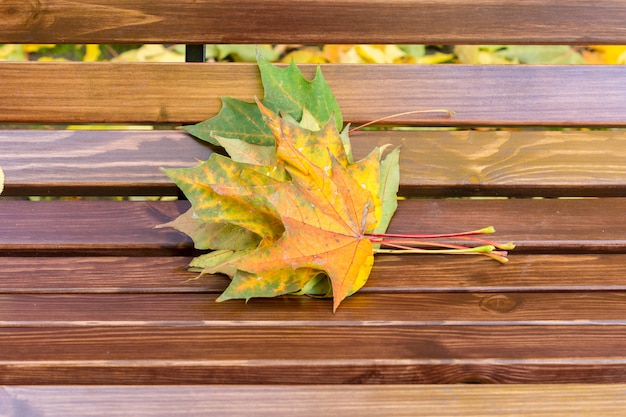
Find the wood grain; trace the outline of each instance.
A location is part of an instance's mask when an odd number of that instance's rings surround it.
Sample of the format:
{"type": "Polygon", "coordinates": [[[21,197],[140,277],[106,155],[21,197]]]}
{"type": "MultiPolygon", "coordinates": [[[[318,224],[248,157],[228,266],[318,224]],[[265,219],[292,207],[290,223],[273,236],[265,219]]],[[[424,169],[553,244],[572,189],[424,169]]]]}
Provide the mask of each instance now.
{"type": "Polygon", "coordinates": [[[272,0],[268,1],[234,0],[227,3],[217,0],[179,0],[165,4],[156,4],[147,0],[83,1],[79,3],[65,0],[42,0],[35,2],[3,1],[0,13],[6,17],[0,25],[0,42],[7,43],[286,43],[422,43],[430,44],[509,43],[531,44],[536,43],[591,44],[626,43],[626,31],[622,24],[626,17],[626,8],[621,0],[599,0],[592,4],[584,0],[512,1],[493,2],[486,0],[468,2],[461,0],[393,0],[339,0],[331,3],[307,0],[272,0]]]}
{"type": "Polygon", "coordinates": [[[0,403],[9,414],[24,417],[82,417],[101,416],[104,409],[109,417],[118,417],[132,415],[138,417],[173,416],[184,410],[186,416],[193,417],[215,416],[224,417],[237,417],[245,415],[265,416],[296,415],[303,417],[317,417],[321,415],[378,417],[383,409],[384,415],[391,417],[440,417],[456,415],[470,417],[505,416],[552,417],[569,417],[574,413],[583,416],[621,417],[626,406],[626,386],[622,384],[599,385],[595,384],[538,385],[469,385],[435,386],[430,385],[356,386],[317,385],[313,386],[132,386],[121,387],[105,386],[9,386],[0,388],[0,403]],[[254,404],[254,413],[250,409],[250,404],[254,404]]]}
{"type": "Polygon", "coordinates": [[[561,293],[541,292],[503,293],[499,292],[477,293],[458,292],[448,293],[359,293],[345,300],[336,313],[332,313],[332,301],[304,297],[288,296],[270,299],[238,300],[216,303],[217,294],[0,294],[0,326],[10,328],[70,326],[85,328],[93,326],[111,326],[116,327],[143,326],[147,328],[162,326],[209,326],[219,328],[236,328],[251,325],[261,328],[276,327],[313,326],[317,327],[352,326],[358,332],[358,328],[392,325],[411,327],[420,326],[438,327],[480,325],[484,326],[497,325],[524,326],[558,325],[566,327],[574,324],[613,325],[626,326],[626,292],[576,292],[570,291],[561,293]]]}
{"type": "MultiPolygon", "coordinates": [[[[595,292],[626,291],[626,275],[623,271],[626,260],[625,254],[543,255],[524,255],[514,251],[510,253],[510,262],[503,267],[487,259],[447,256],[402,256],[378,255],[366,286],[358,293],[437,293],[441,292],[500,293],[532,292],[536,291],[555,292],[595,292]]],[[[230,281],[225,277],[209,275],[196,280],[196,274],[185,269],[190,257],[9,257],[0,266],[0,294],[149,294],[196,293],[212,294],[223,291],[230,281]]]]}
{"type": "Polygon", "coordinates": [[[6,246],[1,244],[3,254],[16,255],[23,253],[38,256],[49,254],[57,255],[70,253],[122,255],[166,255],[190,253],[191,243],[187,237],[170,228],[156,229],[157,225],[166,223],[189,208],[189,202],[143,202],[139,203],[127,202],[105,201],[92,202],[88,201],[53,201],[36,204],[26,201],[2,201],[0,216],[6,246]]]}
{"type": "MultiPolygon", "coordinates": [[[[532,200],[424,200],[402,200],[389,228],[389,233],[444,233],[473,230],[494,224],[498,230],[493,239],[502,242],[514,241],[517,246],[516,253],[531,252],[572,253],[624,253],[626,249],[626,224],[624,218],[626,211],[626,199],[596,199],[578,200],[558,199],[532,200]],[[604,217],[597,213],[608,213],[604,217]]],[[[184,201],[170,202],[54,201],[35,203],[24,201],[0,201],[0,253],[7,255],[102,255],[189,255],[192,249],[190,239],[173,229],[155,229],[155,226],[173,219],[189,207],[189,203],[184,201]]]]}
{"type": "MultiPolygon", "coordinates": [[[[438,114],[409,116],[395,119],[395,123],[456,126],[469,125],[553,125],[626,126],[626,75],[619,66],[513,66],[325,65],[322,70],[341,107],[345,120],[358,123],[413,110],[446,109],[456,112],[452,117],[438,114]]],[[[0,82],[3,86],[3,99],[0,103],[0,121],[34,123],[96,123],[103,122],[195,123],[213,116],[220,108],[219,96],[227,96],[251,101],[255,95],[261,97],[256,65],[251,64],[157,64],[59,63],[3,63],[0,67],[0,82]]],[[[303,68],[308,75],[314,72],[314,66],[303,68]]]]}
{"type": "MultiPolygon", "coordinates": [[[[518,383],[626,383],[626,274],[626,156],[623,132],[478,132],[466,131],[355,132],[355,148],[359,155],[388,140],[404,147],[402,162],[402,194],[427,198],[402,201],[389,229],[393,233],[442,233],[496,226],[498,241],[514,241],[518,246],[506,267],[478,258],[379,256],[367,286],[333,313],[329,301],[295,296],[214,303],[229,280],[211,275],[194,281],[184,267],[194,253],[190,239],[174,230],[154,228],[188,209],[188,201],[0,201],[0,384],[62,386],[0,388],[0,415],[103,415],[179,415],[183,409],[199,415],[240,415],[254,408],[259,414],[350,415],[570,415],[580,406],[587,415],[623,415],[625,386],[574,385],[521,387],[399,386],[395,384],[518,383]],[[473,195],[520,197],[608,197],[575,199],[433,199],[473,195]],[[215,386],[153,386],[162,384],[222,384],[215,386]],[[128,387],[84,387],[89,384],[114,384],[128,387]]],[[[626,3],[620,0],[551,0],[507,1],[421,0],[253,1],[183,0],[156,4],[142,0],[29,1],[5,0],[0,6],[0,41],[11,43],[221,43],[626,44],[626,3]]],[[[356,124],[411,110],[442,108],[456,112],[451,116],[436,114],[397,117],[389,124],[466,127],[487,126],[626,126],[626,71],[610,66],[392,66],[326,65],[322,69],[340,103],[346,121],[356,124]]],[[[1,63],[0,123],[74,124],[87,123],[151,123],[173,125],[202,121],[219,111],[221,95],[249,100],[262,94],[254,64],[26,63],[1,63]]],[[[134,132],[0,131],[0,164],[7,174],[7,195],[123,195],[176,194],[171,182],[157,168],[190,165],[214,151],[175,131],[134,132]]],[[[310,77],[315,66],[302,67],[310,77]]]]}
{"type": "Polygon", "coordinates": [[[7,174],[7,188],[3,195],[23,196],[44,195],[88,196],[121,195],[178,195],[177,188],[159,169],[196,166],[198,160],[206,160],[212,152],[211,148],[181,131],[78,131],[63,130],[49,131],[25,130],[0,131],[0,145],[4,149],[0,159],[0,165],[7,174]]]}
{"type": "MultiPolygon", "coordinates": [[[[469,195],[528,196],[626,196],[626,137],[619,131],[559,132],[555,131],[364,131],[352,134],[353,148],[356,158],[365,157],[374,147],[390,143],[401,148],[401,196],[465,196],[469,195]]],[[[194,166],[197,159],[206,160],[215,148],[193,139],[182,131],[44,131],[9,130],[0,132],[0,145],[3,150],[0,161],[6,176],[5,196],[30,195],[178,195],[177,187],[158,169],[194,166]]]]}
{"type": "Polygon", "coordinates": [[[0,340],[0,384],[165,384],[169,383],[246,384],[366,383],[370,384],[488,382],[512,383],[573,382],[626,382],[623,371],[626,363],[621,353],[626,339],[623,325],[513,326],[499,325],[435,326],[405,326],[394,324],[378,326],[260,326],[255,323],[240,322],[233,326],[123,326],[3,328],[0,340]]]}

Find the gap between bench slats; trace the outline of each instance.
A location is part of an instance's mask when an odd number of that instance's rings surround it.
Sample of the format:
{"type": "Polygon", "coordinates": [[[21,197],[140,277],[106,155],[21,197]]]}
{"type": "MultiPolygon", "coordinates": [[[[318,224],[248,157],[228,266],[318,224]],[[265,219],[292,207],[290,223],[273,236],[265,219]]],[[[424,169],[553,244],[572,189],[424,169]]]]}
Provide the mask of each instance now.
{"type": "MultiPolygon", "coordinates": [[[[510,252],[510,262],[502,267],[485,258],[415,255],[406,256],[378,255],[366,286],[359,293],[384,293],[493,292],[574,291],[582,292],[603,291],[626,291],[626,275],[624,269],[626,258],[625,254],[543,255],[527,255],[510,252]]],[[[225,277],[208,275],[196,280],[197,274],[186,269],[190,258],[184,257],[4,257],[0,267],[0,294],[66,294],[70,293],[123,294],[195,293],[212,294],[223,291],[230,281],[225,277]]]]}
{"type": "Polygon", "coordinates": [[[28,2],[14,0],[3,2],[0,11],[6,17],[0,25],[0,42],[9,43],[299,43],[423,43],[438,44],[495,43],[554,43],[575,44],[626,43],[626,31],[622,24],[626,17],[626,8],[621,0],[599,0],[591,3],[584,0],[528,2],[475,0],[468,4],[464,1],[386,0],[382,1],[344,0],[340,1],[232,0],[227,3],[217,0],[180,0],[168,5],[142,0],[119,0],[111,4],[76,3],[59,0],[28,2]]]}
{"type": "Polygon", "coordinates": [[[564,326],[508,326],[504,325],[478,326],[292,326],[169,326],[87,327],[3,328],[0,343],[0,384],[111,384],[218,383],[239,384],[388,383],[524,382],[529,383],[556,382],[626,382],[623,371],[626,361],[622,354],[626,338],[623,325],[584,325],[564,326]]]}
{"type": "MultiPolygon", "coordinates": [[[[378,132],[363,131],[352,134],[353,149],[357,158],[364,157],[375,147],[388,143],[401,147],[401,195],[424,196],[496,195],[511,196],[626,196],[626,135],[621,131],[386,131],[378,132]]],[[[0,140],[3,150],[0,160],[7,182],[4,195],[177,195],[177,187],[158,169],[190,166],[208,158],[213,148],[179,131],[14,131],[0,131],[0,140]]]]}
{"type": "MultiPolygon", "coordinates": [[[[470,66],[460,65],[438,66],[402,65],[323,65],[322,70],[341,107],[346,121],[365,122],[407,111],[443,108],[457,112],[452,118],[442,115],[415,115],[395,119],[395,123],[412,123],[426,125],[553,125],[626,126],[626,73],[618,66],[470,66]]],[[[37,63],[1,63],[0,68],[0,82],[3,86],[3,99],[0,105],[0,122],[51,123],[95,123],[104,122],[193,123],[206,119],[220,110],[219,97],[228,96],[251,101],[253,97],[262,95],[256,64],[169,64],[37,63]]],[[[307,74],[313,74],[315,66],[303,66],[307,74]]]]}
{"type": "MultiPolygon", "coordinates": [[[[389,233],[445,233],[478,229],[490,225],[496,226],[499,232],[493,237],[500,242],[514,241],[517,245],[516,252],[588,253],[593,252],[623,253],[626,249],[626,224],[623,220],[626,209],[626,199],[590,199],[580,200],[558,199],[522,200],[402,200],[389,228],[389,233]]],[[[165,202],[59,201],[37,202],[15,201],[0,201],[0,253],[4,255],[40,255],[52,254],[69,256],[73,254],[124,255],[189,254],[192,248],[189,238],[171,228],[155,229],[155,226],[173,219],[189,207],[187,201],[165,202]]]]}
{"type": "Polygon", "coordinates": [[[237,417],[250,414],[250,404],[254,404],[254,415],[272,417],[282,416],[317,417],[321,415],[379,417],[383,409],[385,417],[448,417],[453,416],[476,417],[496,416],[501,417],[522,415],[529,417],[571,417],[572,413],[584,416],[622,417],[626,402],[626,384],[604,385],[581,384],[561,385],[538,385],[482,385],[428,386],[404,385],[382,386],[167,386],[127,386],[123,387],[101,386],[94,387],[86,386],[12,386],[0,387],[0,402],[9,412],[22,417],[80,417],[101,416],[104,408],[109,417],[124,417],[131,415],[138,417],[171,416],[179,414],[183,408],[187,417],[237,417]]]}

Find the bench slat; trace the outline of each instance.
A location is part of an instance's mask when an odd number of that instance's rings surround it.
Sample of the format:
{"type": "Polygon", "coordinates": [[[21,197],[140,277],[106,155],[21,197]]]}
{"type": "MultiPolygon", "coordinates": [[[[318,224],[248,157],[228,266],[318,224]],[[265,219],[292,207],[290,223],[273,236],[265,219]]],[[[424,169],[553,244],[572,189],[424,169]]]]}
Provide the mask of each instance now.
{"type": "MultiPolygon", "coordinates": [[[[509,255],[511,260],[506,266],[501,267],[486,259],[446,256],[378,256],[367,284],[359,293],[506,292],[550,291],[626,291],[626,275],[623,271],[626,260],[625,254],[600,255],[596,254],[576,255],[526,255],[513,252],[509,255]]],[[[94,257],[34,258],[5,257],[0,267],[0,294],[119,293],[214,293],[223,291],[229,282],[226,278],[209,276],[197,280],[193,279],[196,275],[186,270],[190,257],[94,257]]]]}
{"type": "MultiPolygon", "coordinates": [[[[501,242],[513,241],[517,244],[516,252],[603,252],[626,253],[626,222],[622,221],[626,208],[626,199],[550,200],[530,200],[402,200],[389,228],[389,233],[445,233],[472,230],[491,225],[497,226],[498,234],[494,237],[501,242]],[[597,213],[608,213],[601,217],[597,213]]],[[[172,229],[154,229],[156,225],[167,222],[190,207],[186,201],[166,202],[57,201],[34,203],[23,201],[0,201],[0,250],[2,254],[18,255],[75,254],[124,255],[189,254],[191,247],[190,239],[172,229]]]]}
{"type": "Polygon", "coordinates": [[[260,326],[254,323],[240,323],[235,326],[169,326],[87,327],[3,328],[0,343],[0,384],[160,384],[169,383],[236,384],[369,383],[440,383],[479,382],[539,383],[546,382],[626,382],[623,370],[626,362],[623,356],[616,356],[626,342],[626,334],[622,325],[516,326],[400,326],[391,324],[379,326],[260,326]]]}
{"type": "Polygon", "coordinates": [[[0,158],[0,163],[5,173],[6,184],[3,196],[13,195],[24,196],[49,195],[71,196],[142,195],[158,196],[163,195],[177,195],[176,185],[158,169],[194,166],[198,160],[208,160],[212,149],[182,132],[178,131],[83,131],[61,130],[52,131],[10,130],[0,132],[0,143],[4,151],[0,158]]]}
{"type": "Polygon", "coordinates": [[[540,42],[574,44],[626,43],[626,30],[622,24],[626,17],[626,6],[620,0],[600,0],[590,3],[583,0],[530,2],[474,0],[470,3],[463,1],[389,0],[369,1],[357,0],[332,2],[269,0],[261,2],[249,0],[234,0],[227,3],[217,0],[194,1],[182,0],[160,4],[144,0],[119,0],[102,4],[94,2],[70,2],[62,0],[31,2],[13,0],[3,2],[0,12],[7,17],[0,25],[0,42],[7,43],[286,43],[425,43],[433,44],[504,43],[536,43],[540,42]]]}
{"type": "Polygon", "coordinates": [[[100,386],[12,386],[0,387],[3,404],[10,413],[19,410],[21,417],[78,417],[101,416],[104,409],[109,417],[124,417],[130,415],[141,417],[176,415],[184,408],[186,417],[218,416],[223,417],[237,417],[250,414],[250,404],[254,404],[254,416],[269,417],[295,415],[303,417],[316,417],[321,415],[378,417],[383,409],[387,417],[414,416],[442,417],[456,415],[469,417],[504,416],[519,416],[521,411],[526,416],[570,417],[574,411],[581,416],[621,417],[626,406],[626,384],[598,385],[586,384],[550,385],[465,385],[441,386],[414,385],[374,386],[335,386],[331,385],[311,386],[128,386],[122,387],[100,386]]]}
{"type": "Polygon", "coordinates": [[[3,232],[4,240],[0,245],[1,250],[4,254],[17,255],[21,253],[39,256],[49,254],[57,255],[75,253],[89,254],[148,255],[165,255],[189,253],[190,241],[184,235],[170,228],[155,229],[155,226],[169,221],[185,211],[189,207],[189,203],[185,201],[161,203],[155,202],[80,201],[52,201],[36,204],[26,201],[0,201],[0,221],[3,232]]]}
{"type": "Polygon", "coordinates": [[[96,325],[122,327],[142,325],[147,328],[159,326],[209,326],[219,328],[237,328],[253,324],[258,327],[331,326],[371,327],[386,323],[402,326],[430,326],[507,325],[511,326],[592,324],[626,326],[626,292],[570,292],[561,293],[541,292],[495,293],[406,293],[387,294],[366,293],[353,296],[344,301],[336,314],[332,313],[331,300],[319,300],[315,298],[287,296],[278,298],[216,303],[217,294],[22,294],[0,295],[0,327],[49,327],[72,326],[87,328],[96,325]]]}
{"type": "MultiPolygon", "coordinates": [[[[425,125],[553,125],[626,126],[626,73],[618,66],[469,66],[461,65],[439,66],[399,65],[325,65],[322,70],[338,100],[346,121],[365,122],[408,111],[431,109],[447,109],[457,112],[452,118],[442,115],[415,115],[395,119],[395,123],[411,123],[425,125]]],[[[147,122],[152,123],[195,123],[214,115],[220,108],[219,97],[226,96],[250,100],[255,96],[261,96],[256,64],[142,64],[72,63],[1,63],[0,68],[0,81],[5,92],[0,107],[0,122],[51,123],[147,122]]],[[[315,66],[305,66],[305,73],[313,74],[315,66]]]]}
{"type": "MultiPolygon", "coordinates": [[[[585,131],[581,132],[537,131],[391,131],[375,132],[362,131],[352,134],[353,149],[357,158],[364,157],[373,147],[388,143],[401,147],[401,194],[409,196],[453,196],[476,195],[525,196],[626,196],[626,138],[621,131],[585,131]]],[[[0,160],[7,180],[4,195],[177,195],[177,189],[172,181],[160,172],[159,168],[192,166],[209,157],[212,148],[192,139],[182,131],[38,131],[10,130],[0,132],[0,141],[3,151],[0,160]]]]}

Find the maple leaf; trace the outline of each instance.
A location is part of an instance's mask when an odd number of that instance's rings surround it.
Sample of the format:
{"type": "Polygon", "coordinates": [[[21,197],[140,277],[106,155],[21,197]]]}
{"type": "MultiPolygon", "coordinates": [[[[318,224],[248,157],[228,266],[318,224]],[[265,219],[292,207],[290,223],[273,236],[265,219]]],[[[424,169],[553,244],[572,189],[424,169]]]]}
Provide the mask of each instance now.
{"type": "MultiPolygon", "coordinates": [[[[298,205],[297,210],[293,210],[286,206],[294,201],[286,199],[284,207],[285,213],[280,214],[286,229],[282,237],[270,245],[262,246],[233,263],[238,270],[254,273],[259,277],[272,272],[290,269],[309,268],[325,272],[330,279],[334,301],[334,311],[345,297],[361,288],[369,275],[373,262],[373,247],[371,242],[364,234],[364,230],[351,221],[347,222],[336,213],[325,213],[321,217],[310,200],[298,205]]],[[[313,197],[300,189],[293,187],[274,193],[275,200],[288,196],[295,198],[309,199],[313,197]]]]}
{"type": "MultiPolygon", "coordinates": [[[[278,240],[265,243],[231,263],[237,270],[254,274],[257,281],[272,281],[284,275],[293,276],[292,270],[323,270],[330,278],[335,310],[343,299],[359,289],[366,281],[373,264],[373,245],[365,233],[379,225],[375,214],[377,203],[366,184],[361,184],[351,176],[339,134],[333,126],[318,132],[308,132],[280,118],[259,103],[262,112],[275,133],[278,160],[284,163],[291,180],[261,187],[247,186],[234,187],[230,184],[216,187],[217,192],[224,195],[244,195],[249,194],[262,195],[277,211],[285,230],[278,240]],[[327,147],[318,147],[314,152],[303,154],[305,142],[310,141],[312,137],[327,143],[327,147]]],[[[230,285],[248,290],[241,280],[258,284],[248,275],[238,274],[230,285]]],[[[372,170],[377,174],[368,178],[378,191],[378,171],[372,170]]],[[[301,288],[305,282],[298,281],[301,288]]]]}
{"type": "MultiPolygon", "coordinates": [[[[284,68],[276,67],[259,55],[257,60],[265,93],[262,103],[273,111],[300,121],[305,113],[319,125],[325,124],[329,119],[333,118],[338,129],[342,127],[342,118],[339,106],[318,67],[315,77],[312,81],[307,81],[294,63],[284,68]]],[[[241,140],[254,145],[274,146],[274,139],[272,133],[263,120],[262,114],[255,103],[224,97],[221,110],[215,117],[191,126],[185,126],[184,130],[198,138],[216,145],[222,145],[217,137],[241,140]]]]}
{"type": "MultiPolygon", "coordinates": [[[[217,154],[212,154],[209,160],[194,168],[169,169],[163,170],[181,189],[193,204],[192,211],[165,225],[177,228],[193,237],[206,235],[205,230],[192,230],[196,228],[206,228],[205,224],[230,224],[247,230],[263,239],[276,240],[284,231],[273,207],[261,196],[252,194],[244,195],[225,195],[215,190],[233,183],[239,186],[257,187],[276,183],[285,178],[286,172],[277,166],[273,167],[241,163],[217,154]]],[[[225,249],[223,244],[215,245],[206,240],[195,244],[198,249],[225,249]]],[[[219,242],[233,240],[225,236],[219,242]]],[[[232,249],[246,249],[236,244],[232,249]]]]}

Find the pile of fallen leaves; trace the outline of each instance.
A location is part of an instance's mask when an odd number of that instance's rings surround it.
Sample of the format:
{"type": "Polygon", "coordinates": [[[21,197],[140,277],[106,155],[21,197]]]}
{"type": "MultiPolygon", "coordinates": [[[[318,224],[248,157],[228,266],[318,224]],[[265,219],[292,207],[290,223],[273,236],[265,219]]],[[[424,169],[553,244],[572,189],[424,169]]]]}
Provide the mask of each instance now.
{"type": "MultiPolygon", "coordinates": [[[[164,226],[176,228],[192,238],[197,249],[211,251],[194,259],[190,266],[204,274],[222,273],[231,277],[231,283],[217,301],[292,294],[334,297],[334,311],[344,299],[361,288],[369,276],[376,252],[433,253],[431,249],[419,249],[423,238],[446,237],[451,235],[389,235],[385,232],[396,209],[399,178],[399,150],[377,147],[361,161],[353,161],[348,126],[344,127],[339,107],[319,68],[314,79],[309,82],[294,64],[280,69],[259,56],[258,62],[265,96],[252,103],[225,97],[219,114],[204,122],[186,128],[187,132],[201,139],[223,147],[230,157],[215,153],[206,161],[195,167],[163,170],[186,195],[192,205],[189,211],[164,226]],[[381,244],[393,249],[380,249],[381,244]]],[[[507,253],[496,249],[507,249],[480,241],[480,246],[468,247],[442,244],[439,253],[481,253],[503,262],[507,253]]],[[[492,233],[492,227],[455,236],[492,233]]]]}
{"type": "MultiPolygon", "coordinates": [[[[366,63],[385,64],[389,63],[418,64],[458,63],[463,64],[626,64],[626,45],[602,45],[585,47],[562,45],[467,45],[449,46],[427,45],[380,45],[358,44],[308,45],[263,45],[209,44],[206,48],[206,60],[211,61],[238,61],[255,62],[257,52],[270,62],[323,63],[366,63]]],[[[185,46],[153,44],[141,45],[108,45],[0,44],[0,61],[5,60],[19,61],[30,60],[56,61],[71,60],[90,62],[108,60],[126,62],[183,62],[185,58],[185,46]]]]}

